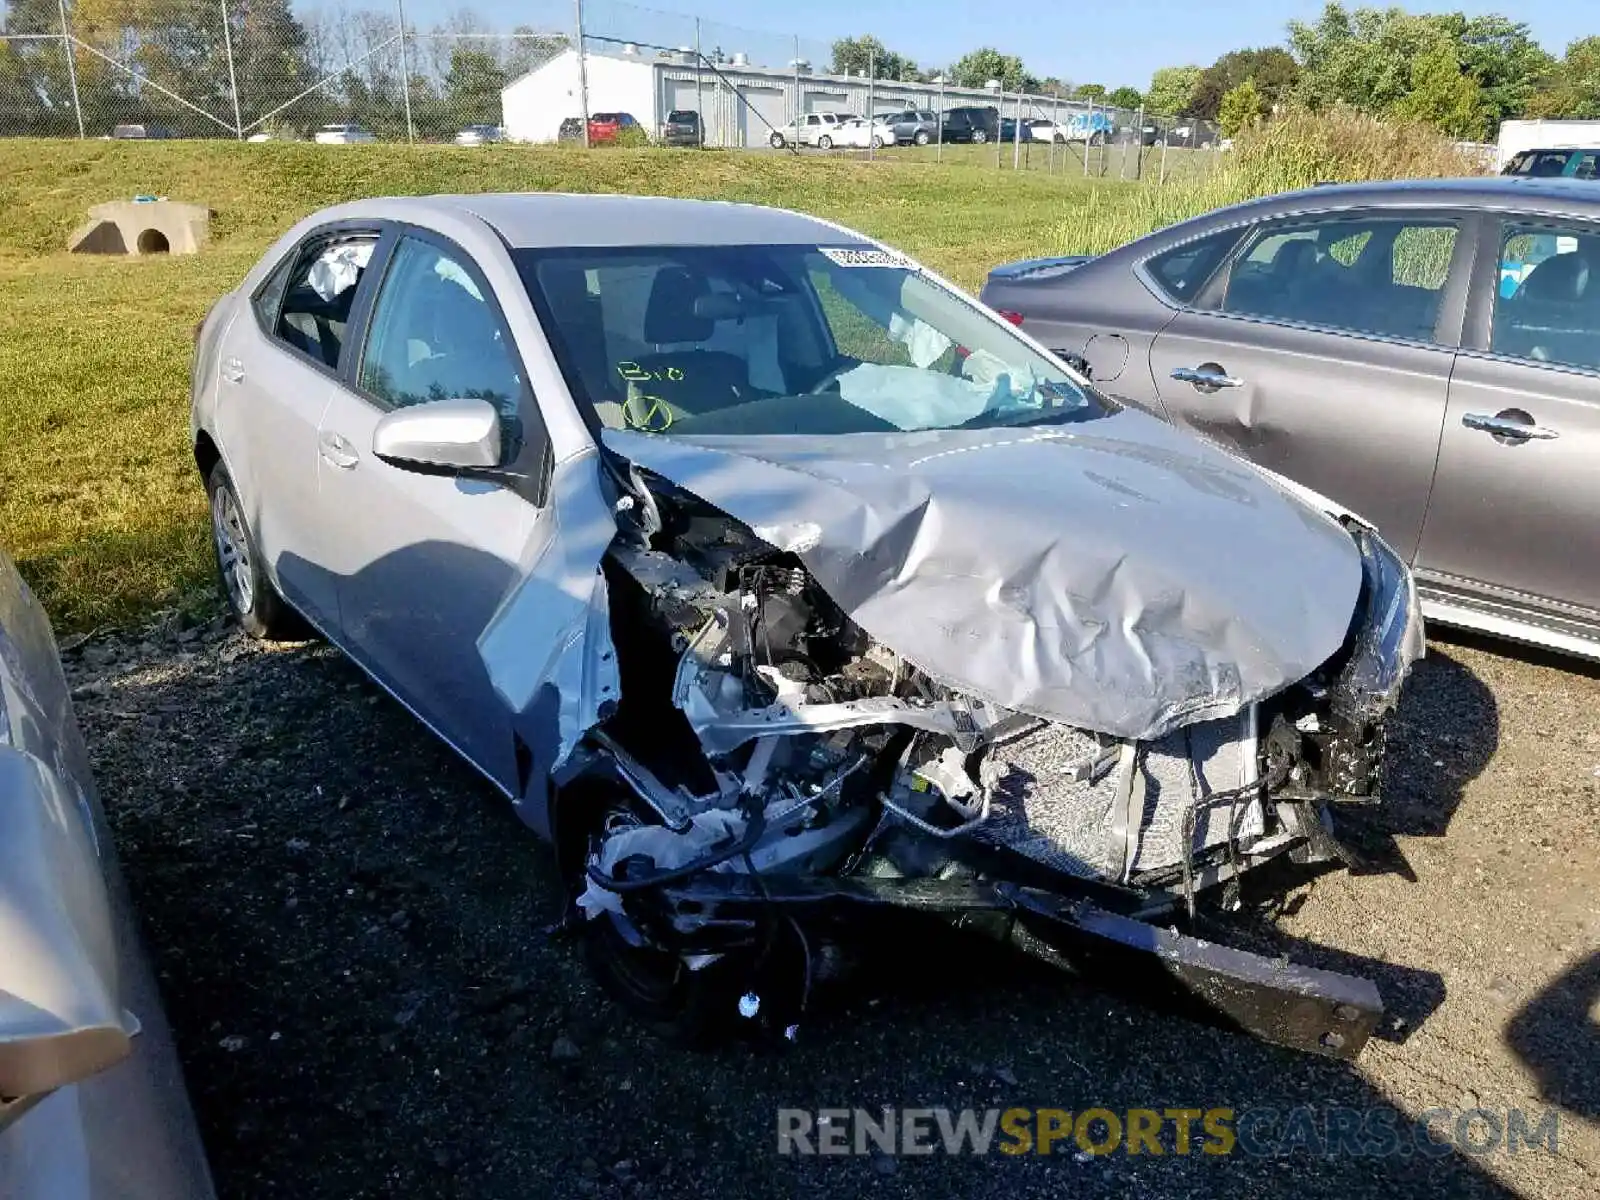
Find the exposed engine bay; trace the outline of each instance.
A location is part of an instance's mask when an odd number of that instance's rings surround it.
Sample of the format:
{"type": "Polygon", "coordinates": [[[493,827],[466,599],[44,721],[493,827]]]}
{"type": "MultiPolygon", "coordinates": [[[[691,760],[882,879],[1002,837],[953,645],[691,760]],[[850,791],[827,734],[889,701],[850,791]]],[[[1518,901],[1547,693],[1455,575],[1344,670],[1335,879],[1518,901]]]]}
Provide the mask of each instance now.
{"type": "MultiPolygon", "coordinates": [[[[950,915],[967,924],[982,913],[1012,942],[1053,953],[1063,933],[1097,929],[1091,939],[1160,957],[1189,990],[1212,995],[1238,990],[1260,961],[1150,926],[1195,908],[1196,895],[1220,886],[1227,904],[1240,873],[1282,854],[1307,862],[1346,857],[1329,810],[1376,801],[1382,780],[1383,722],[1408,662],[1395,666],[1394,567],[1368,529],[1351,526],[1365,563],[1362,595],[1345,646],[1309,677],[1228,717],[1201,720],[1143,741],[1065,725],[962,694],[864,631],[818,584],[796,553],[778,549],[694,494],[656,476],[621,506],[623,528],[604,562],[621,698],[590,735],[567,778],[606,777],[618,785],[589,831],[576,903],[586,921],[607,926],[614,940],[691,973],[750,954],[791,925],[804,947],[806,991],[828,922],[853,907],[908,907],[950,915]]],[[[1264,967],[1256,983],[1273,997],[1314,998],[1291,1014],[1227,1015],[1265,1037],[1324,1054],[1354,1056],[1382,1008],[1367,982],[1305,969],[1272,979],[1264,967]]]]}

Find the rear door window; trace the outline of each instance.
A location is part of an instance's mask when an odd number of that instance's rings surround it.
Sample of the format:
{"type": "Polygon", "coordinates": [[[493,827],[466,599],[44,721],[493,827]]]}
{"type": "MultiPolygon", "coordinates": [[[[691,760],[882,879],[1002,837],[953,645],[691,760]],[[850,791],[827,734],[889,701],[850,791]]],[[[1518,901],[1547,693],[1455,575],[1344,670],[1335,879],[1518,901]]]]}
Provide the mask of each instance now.
{"type": "Polygon", "coordinates": [[[338,371],[342,362],[348,325],[357,292],[377,242],[376,234],[365,233],[349,235],[333,235],[306,246],[289,276],[273,330],[273,338],[297,352],[338,371]]]}

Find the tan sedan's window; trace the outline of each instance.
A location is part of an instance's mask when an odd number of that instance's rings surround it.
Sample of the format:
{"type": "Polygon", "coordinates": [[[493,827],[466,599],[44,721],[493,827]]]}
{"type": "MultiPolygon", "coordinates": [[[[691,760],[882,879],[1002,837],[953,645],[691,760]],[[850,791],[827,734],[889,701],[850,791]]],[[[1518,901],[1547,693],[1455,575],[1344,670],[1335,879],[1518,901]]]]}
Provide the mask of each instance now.
{"type": "Polygon", "coordinates": [[[1536,362],[1600,369],[1600,237],[1583,227],[1508,226],[1503,233],[1498,288],[1491,334],[1491,351],[1536,362]]]}
{"type": "Polygon", "coordinates": [[[1340,218],[1272,225],[1257,234],[1232,267],[1221,309],[1226,312],[1383,336],[1433,341],[1443,289],[1458,232],[1453,222],[1380,218],[1366,219],[1340,218]]]}

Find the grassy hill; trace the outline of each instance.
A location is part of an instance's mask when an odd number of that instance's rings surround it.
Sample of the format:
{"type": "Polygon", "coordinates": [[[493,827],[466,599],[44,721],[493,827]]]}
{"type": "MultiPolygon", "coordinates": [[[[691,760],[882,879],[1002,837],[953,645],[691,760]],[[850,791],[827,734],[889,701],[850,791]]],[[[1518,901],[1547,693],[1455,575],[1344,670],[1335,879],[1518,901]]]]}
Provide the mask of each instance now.
{"type": "Polygon", "coordinates": [[[194,325],[217,295],[234,285],[272,240],[302,216],[331,203],[369,195],[522,190],[637,192],[768,203],[820,214],[881,237],[971,288],[994,262],[1058,250],[1061,222],[1095,193],[1133,187],[1068,175],[900,160],[872,162],[815,156],[508,147],[485,148],[12,141],[0,143],[0,544],[17,559],[62,629],[86,628],[173,603],[210,580],[203,497],[187,448],[188,363],[194,325]],[[212,207],[214,244],[199,256],[136,260],[67,255],[64,242],[91,204],[140,194],[159,194],[212,207]]]}

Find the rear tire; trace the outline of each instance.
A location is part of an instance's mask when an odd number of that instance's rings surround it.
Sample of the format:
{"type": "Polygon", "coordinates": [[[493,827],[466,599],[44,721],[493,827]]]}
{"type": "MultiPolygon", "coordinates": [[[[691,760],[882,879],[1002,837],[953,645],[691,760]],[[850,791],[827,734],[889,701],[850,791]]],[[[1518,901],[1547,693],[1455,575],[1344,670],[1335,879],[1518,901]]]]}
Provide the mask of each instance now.
{"type": "Polygon", "coordinates": [[[931,141],[931,137],[926,130],[919,130],[914,136],[913,140],[916,145],[921,146],[926,146],[931,141]]]}
{"type": "Polygon", "coordinates": [[[871,149],[877,149],[882,148],[885,144],[884,140],[881,137],[875,136],[871,140],[871,149]]]}
{"type": "Polygon", "coordinates": [[[983,144],[987,142],[988,138],[986,131],[979,129],[973,131],[971,138],[972,144],[983,144]]]}
{"type": "Polygon", "coordinates": [[[818,138],[818,147],[822,150],[827,151],[833,149],[833,139],[828,135],[824,134],[818,138]]]}
{"type": "Polygon", "coordinates": [[[244,632],[259,640],[297,640],[307,636],[306,624],[281,596],[263,570],[263,559],[244,516],[244,507],[224,467],[219,462],[207,480],[213,546],[218,572],[218,580],[224,601],[244,632]]]}
{"type": "Polygon", "coordinates": [[[780,133],[774,132],[769,136],[769,142],[772,148],[777,149],[783,149],[786,145],[786,140],[780,133]]]}

